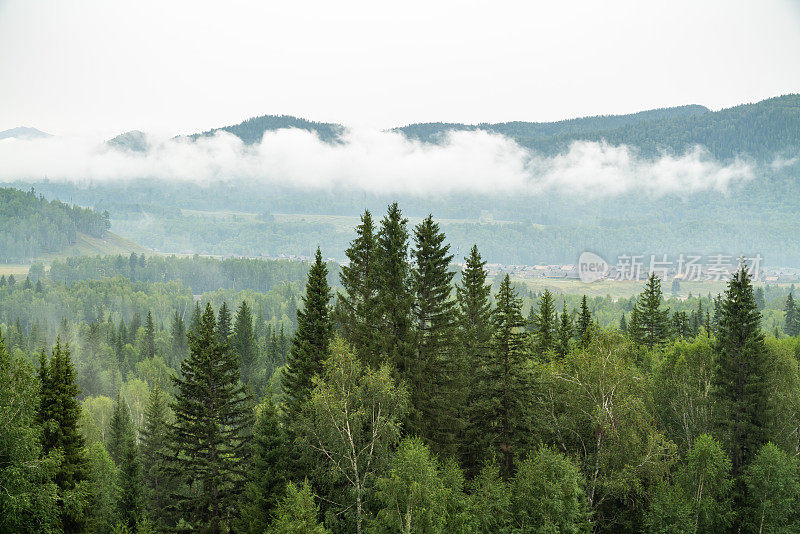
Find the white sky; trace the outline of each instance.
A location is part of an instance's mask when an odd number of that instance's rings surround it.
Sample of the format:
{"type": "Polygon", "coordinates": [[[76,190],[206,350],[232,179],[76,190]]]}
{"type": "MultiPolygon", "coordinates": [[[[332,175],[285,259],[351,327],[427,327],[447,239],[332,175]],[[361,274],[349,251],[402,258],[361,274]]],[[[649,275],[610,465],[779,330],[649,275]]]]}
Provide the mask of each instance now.
{"type": "Polygon", "coordinates": [[[317,120],[383,128],[414,122],[548,121],[578,116],[632,112],[650,108],[696,103],[717,109],[800,90],[800,0],[553,1],[347,1],[224,1],[0,0],[0,130],[25,124],[56,134],[114,134],[134,128],[171,136],[229,124],[260,114],[291,114],[317,120]]]}

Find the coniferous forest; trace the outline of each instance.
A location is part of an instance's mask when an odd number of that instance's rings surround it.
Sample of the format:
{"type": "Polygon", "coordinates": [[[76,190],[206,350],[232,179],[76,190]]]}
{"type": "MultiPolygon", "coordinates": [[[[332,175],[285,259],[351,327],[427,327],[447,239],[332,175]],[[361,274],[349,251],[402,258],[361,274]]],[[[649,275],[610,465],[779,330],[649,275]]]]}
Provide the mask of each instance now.
{"type": "Polygon", "coordinates": [[[345,252],[349,262],[339,267],[326,262],[319,248],[310,264],[275,261],[125,256],[69,259],[19,278],[0,277],[0,532],[139,533],[165,532],[258,533],[794,532],[800,530],[800,315],[793,294],[755,285],[743,264],[720,295],[666,298],[659,277],[651,275],[634,299],[568,298],[546,291],[534,294],[505,275],[491,280],[478,246],[456,259],[438,222],[430,216],[412,225],[395,203],[380,217],[365,211],[345,252]]]}

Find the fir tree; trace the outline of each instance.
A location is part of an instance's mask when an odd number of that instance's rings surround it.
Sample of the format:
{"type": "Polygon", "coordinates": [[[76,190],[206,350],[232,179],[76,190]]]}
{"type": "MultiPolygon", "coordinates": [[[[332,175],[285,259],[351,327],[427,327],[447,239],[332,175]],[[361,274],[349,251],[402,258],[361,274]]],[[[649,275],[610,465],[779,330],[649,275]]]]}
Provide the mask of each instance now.
{"type": "Polygon", "coordinates": [[[264,534],[280,500],[284,494],[288,478],[288,446],[285,434],[280,424],[277,410],[270,396],[262,405],[253,434],[252,457],[243,498],[242,517],[242,531],[254,534],[264,534]]]}
{"type": "Polygon", "coordinates": [[[58,338],[49,362],[43,350],[41,355],[39,373],[41,387],[37,418],[43,429],[41,437],[42,451],[44,457],[52,451],[61,451],[62,461],[54,476],[54,480],[59,487],[60,499],[60,512],[63,532],[80,532],[82,528],[83,516],[78,510],[65,507],[63,503],[74,500],[68,497],[78,491],[80,483],[86,479],[88,474],[87,459],[84,452],[84,439],[79,430],[81,407],[76,398],[80,391],[75,383],[75,376],[68,346],[62,347],[58,338]]]}
{"type": "Polygon", "coordinates": [[[538,310],[534,317],[533,325],[533,330],[535,342],[535,349],[540,357],[544,357],[548,352],[554,349],[556,338],[556,334],[555,313],[552,296],[549,290],[545,289],[540,301],[538,310]]]}
{"type": "Polygon", "coordinates": [[[145,412],[144,425],[141,431],[141,455],[144,469],[142,475],[144,491],[144,501],[148,519],[158,531],[166,530],[168,519],[168,505],[175,488],[169,473],[169,467],[172,460],[169,454],[169,430],[167,401],[157,385],[151,391],[145,412]]]}
{"type": "Polygon", "coordinates": [[[524,331],[525,321],[522,315],[522,303],[511,286],[510,277],[506,275],[495,298],[496,304],[492,319],[494,333],[491,344],[492,350],[491,357],[476,372],[479,378],[475,387],[478,392],[474,408],[476,415],[475,422],[480,429],[480,433],[473,433],[473,437],[481,443],[489,457],[500,457],[503,477],[510,477],[513,472],[514,458],[523,451],[529,428],[526,419],[531,384],[526,349],[528,334],[524,331]]]}
{"type": "Polygon", "coordinates": [[[171,429],[173,455],[176,459],[175,473],[187,483],[187,490],[179,498],[179,505],[183,512],[184,521],[202,526],[205,532],[221,532],[229,529],[236,515],[238,499],[242,491],[246,463],[250,445],[248,435],[252,419],[251,402],[239,377],[239,358],[222,343],[211,306],[207,304],[198,332],[189,335],[190,355],[181,364],[182,377],[172,378],[177,391],[173,407],[175,422],[171,429]]]}
{"type": "Polygon", "coordinates": [[[152,359],[155,355],[155,328],[151,311],[148,311],[145,322],[145,333],[143,351],[143,359],[152,359]]]}
{"type": "Polygon", "coordinates": [[[135,346],[138,334],[138,331],[141,326],[141,317],[139,313],[135,312],[133,317],[130,323],[130,327],[128,331],[129,336],[127,342],[133,346],[135,346]]]}
{"type": "Polygon", "coordinates": [[[452,403],[451,393],[455,388],[453,378],[457,364],[452,351],[455,331],[455,301],[451,298],[453,273],[448,269],[453,257],[449,252],[449,245],[445,245],[445,236],[430,215],[415,227],[414,236],[412,283],[415,297],[412,312],[415,324],[416,340],[416,358],[408,376],[411,387],[412,413],[410,419],[412,433],[416,433],[429,440],[439,453],[453,454],[455,450],[455,436],[458,431],[461,408],[452,403]]]}
{"type": "Polygon", "coordinates": [[[224,346],[230,342],[230,338],[232,331],[232,318],[226,302],[223,302],[219,310],[217,325],[217,330],[220,341],[224,346]]]}
{"type": "MultiPolygon", "coordinates": [[[[117,515],[120,522],[132,531],[136,529],[142,518],[143,506],[142,467],[130,417],[130,413],[126,405],[120,414],[127,420],[125,425],[129,430],[123,433],[119,445],[119,465],[116,501],[117,515]]],[[[118,406],[121,404],[118,399],[118,406]]]]}
{"type": "Polygon", "coordinates": [[[469,474],[475,474],[480,465],[479,461],[482,451],[476,446],[478,442],[477,437],[482,435],[483,413],[472,408],[481,400],[474,378],[475,369],[487,368],[491,360],[490,344],[492,337],[491,310],[490,297],[491,285],[486,283],[487,276],[485,264],[478,251],[477,246],[473,245],[461,275],[461,282],[456,286],[458,309],[458,316],[461,362],[458,377],[460,384],[455,393],[458,397],[460,406],[466,398],[466,422],[465,435],[460,441],[462,445],[461,455],[463,464],[469,474]]]}
{"type": "Polygon", "coordinates": [[[349,342],[364,361],[377,364],[381,346],[379,326],[379,317],[377,313],[377,245],[373,220],[369,211],[365,211],[361,218],[361,224],[356,227],[356,236],[345,253],[350,262],[348,266],[341,266],[340,281],[345,293],[339,295],[338,301],[341,306],[341,326],[343,338],[349,342]]]}
{"type": "Polygon", "coordinates": [[[651,348],[662,345],[669,339],[669,309],[662,309],[662,300],[661,281],[653,271],[649,277],[645,289],[638,298],[633,310],[629,327],[634,340],[651,348]]]}
{"type": "Polygon", "coordinates": [[[237,312],[231,342],[232,348],[239,356],[241,367],[241,375],[244,382],[249,383],[254,373],[258,357],[258,346],[253,326],[253,321],[250,309],[245,300],[243,300],[237,312]]]}
{"type": "Polygon", "coordinates": [[[394,203],[389,206],[387,214],[382,220],[377,240],[378,290],[377,297],[377,309],[381,318],[382,355],[395,366],[400,376],[404,378],[408,377],[411,369],[413,353],[413,342],[411,310],[413,297],[410,287],[410,267],[408,261],[408,240],[407,219],[403,217],[398,205],[394,203]]]}
{"type": "Polygon", "coordinates": [[[314,263],[309,271],[305,294],[302,299],[303,309],[298,311],[298,327],[292,340],[292,344],[282,385],[286,400],[287,417],[292,420],[299,411],[302,404],[306,399],[312,387],[312,378],[321,371],[322,363],[327,357],[333,333],[330,306],[331,292],[327,280],[328,268],[322,260],[321,252],[318,247],[314,263]]]}
{"type": "Polygon", "coordinates": [[[130,415],[130,411],[126,402],[118,395],[116,401],[114,411],[109,426],[108,451],[115,465],[119,466],[122,460],[129,437],[133,438],[134,434],[134,430],[130,415]]]}
{"type": "Polygon", "coordinates": [[[742,264],[729,283],[725,296],[720,306],[718,333],[714,347],[716,364],[713,379],[713,393],[716,400],[715,409],[720,437],[731,458],[733,475],[736,479],[766,440],[766,432],[769,390],[767,385],[768,369],[767,350],[760,327],[761,315],[755,302],[752,283],[746,267],[742,264]]]}
{"type": "Polygon", "coordinates": [[[623,313],[620,320],[619,329],[623,334],[627,335],[628,331],[628,326],[626,318],[625,313],[623,313]]]}
{"type": "Polygon", "coordinates": [[[203,310],[202,309],[199,301],[195,301],[194,305],[194,309],[191,316],[188,331],[196,334],[199,331],[201,319],[203,314],[203,310]]]}
{"type": "Polygon", "coordinates": [[[557,337],[555,349],[558,355],[563,358],[570,350],[571,341],[573,334],[573,328],[572,319],[566,308],[566,302],[564,302],[562,312],[557,321],[558,322],[557,337]]]}
{"type": "Polygon", "coordinates": [[[588,307],[586,295],[583,295],[579,314],[577,321],[577,330],[576,334],[578,338],[578,344],[583,348],[587,347],[591,338],[591,333],[593,326],[592,316],[588,307]]]}
{"type": "Polygon", "coordinates": [[[799,314],[793,298],[793,294],[790,292],[786,299],[784,307],[784,332],[790,336],[797,336],[800,331],[800,316],[799,314]]]}
{"type": "Polygon", "coordinates": [[[170,331],[172,351],[173,353],[171,361],[176,366],[185,357],[188,350],[186,331],[186,326],[180,314],[176,310],[173,316],[170,331]]]}

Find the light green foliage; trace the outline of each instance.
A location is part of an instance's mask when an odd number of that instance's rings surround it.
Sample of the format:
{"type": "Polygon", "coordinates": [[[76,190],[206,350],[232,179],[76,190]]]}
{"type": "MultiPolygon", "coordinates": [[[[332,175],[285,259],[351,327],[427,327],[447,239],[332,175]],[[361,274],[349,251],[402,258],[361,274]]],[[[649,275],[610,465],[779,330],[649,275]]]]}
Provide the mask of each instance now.
{"type": "Polygon", "coordinates": [[[583,478],[577,467],[564,455],[548,447],[541,447],[519,464],[516,475],[511,483],[511,513],[514,532],[521,533],[567,533],[590,532],[589,512],[583,488],[583,478]]]}
{"type": "Polygon", "coordinates": [[[431,454],[429,449],[420,439],[405,439],[401,443],[392,460],[387,473],[377,480],[375,496],[379,504],[379,510],[370,530],[376,532],[389,532],[431,534],[443,532],[446,525],[446,505],[448,490],[443,483],[438,462],[431,454]]]}
{"type": "Polygon", "coordinates": [[[797,459],[787,454],[771,443],[766,443],[758,452],[751,464],[747,467],[743,478],[747,489],[747,506],[745,516],[745,524],[750,532],[767,533],[794,533],[800,531],[800,482],[797,478],[800,474],[797,459]]]}
{"type": "Polygon", "coordinates": [[[671,484],[662,483],[658,487],[650,504],[650,508],[645,517],[645,525],[650,532],[696,532],[725,533],[734,520],[731,497],[732,481],[730,475],[731,463],[717,441],[706,433],[697,438],[685,461],[678,469],[671,484]]]}
{"type": "Polygon", "coordinates": [[[305,480],[303,485],[300,489],[292,482],[288,483],[285,496],[278,505],[273,522],[267,530],[267,534],[331,534],[318,520],[319,507],[314,501],[314,496],[307,480],[305,480]]]}
{"type": "Polygon", "coordinates": [[[392,368],[385,364],[376,370],[364,364],[343,341],[337,338],[332,344],[330,358],[324,362],[321,376],[316,378],[310,397],[303,406],[298,423],[302,445],[316,451],[327,463],[333,475],[343,477],[350,488],[356,515],[356,528],[361,533],[364,495],[370,490],[375,474],[383,469],[388,459],[390,449],[399,439],[401,421],[407,410],[407,393],[405,387],[394,382],[392,368]]]}

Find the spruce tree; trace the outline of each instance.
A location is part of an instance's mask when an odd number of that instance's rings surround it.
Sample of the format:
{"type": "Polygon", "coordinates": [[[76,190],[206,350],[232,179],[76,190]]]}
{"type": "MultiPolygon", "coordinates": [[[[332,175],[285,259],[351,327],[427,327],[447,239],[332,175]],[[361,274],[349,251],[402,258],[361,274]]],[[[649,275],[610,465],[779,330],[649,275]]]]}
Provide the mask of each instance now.
{"type": "MultiPolygon", "coordinates": [[[[133,532],[142,520],[143,505],[142,467],[137,442],[136,444],[130,413],[126,406],[121,410],[121,416],[127,420],[125,426],[130,429],[121,435],[119,457],[116,501],[117,515],[119,521],[133,532]]],[[[117,405],[123,404],[118,401],[117,405]]]]}
{"type": "Polygon", "coordinates": [[[549,290],[545,289],[540,301],[538,310],[534,317],[532,328],[534,334],[535,344],[535,349],[541,359],[550,351],[554,349],[556,337],[555,311],[552,296],[549,290]]]}
{"type": "Polygon", "coordinates": [[[232,331],[232,320],[230,312],[226,302],[223,301],[219,311],[217,325],[217,330],[220,341],[223,344],[227,344],[230,342],[230,338],[232,331]]]}
{"type": "Polygon", "coordinates": [[[651,348],[662,345],[670,338],[669,308],[662,309],[662,300],[661,281],[655,273],[651,273],[644,290],[638,298],[633,310],[629,327],[634,340],[651,348]]]}
{"type": "Polygon", "coordinates": [[[760,327],[761,315],[757,307],[749,274],[742,264],[730,281],[720,308],[718,331],[714,346],[715,356],[715,370],[713,378],[713,393],[715,400],[715,414],[721,441],[730,455],[733,477],[737,479],[762,445],[767,441],[766,428],[768,419],[769,395],[767,380],[769,369],[767,350],[760,327]]]}
{"type": "Polygon", "coordinates": [[[65,502],[74,501],[69,496],[80,490],[78,485],[88,477],[88,465],[84,450],[84,439],[79,429],[81,414],[81,407],[76,398],[79,393],[71,360],[68,346],[62,346],[59,338],[52,352],[49,362],[43,350],[40,360],[39,376],[41,385],[37,419],[42,426],[41,443],[43,457],[56,450],[61,452],[62,461],[54,476],[54,480],[59,488],[60,498],[60,513],[63,532],[82,532],[84,519],[80,511],[64,506],[65,502]]]}
{"type": "Polygon", "coordinates": [[[263,534],[266,530],[279,502],[284,494],[289,474],[288,458],[289,454],[287,439],[278,417],[278,412],[270,395],[261,406],[253,433],[252,453],[243,500],[241,523],[241,531],[253,534],[263,534]]]}
{"type": "Polygon", "coordinates": [[[620,320],[619,327],[620,332],[626,335],[627,335],[628,331],[628,324],[626,318],[625,313],[623,313],[620,320]]]}
{"type": "Polygon", "coordinates": [[[170,330],[172,353],[170,361],[173,365],[177,366],[186,355],[188,351],[186,326],[183,319],[176,309],[172,321],[170,330]]]}
{"type": "Polygon", "coordinates": [[[119,466],[122,460],[128,438],[134,436],[134,430],[130,415],[130,411],[126,402],[118,394],[111,420],[109,424],[108,452],[115,465],[119,466]]]}
{"type": "Polygon", "coordinates": [[[133,317],[130,323],[130,327],[128,331],[129,338],[128,338],[127,342],[133,346],[135,346],[138,334],[138,331],[141,326],[141,317],[139,313],[135,312],[133,317]]]}
{"type": "Polygon", "coordinates": [[[298,312],[298,326],[293,338],[286,369],[282,383],[283,391],[286,397],[286,415],[290,421],[295,418],[311,390],[313,376],[321,371],[322,363],[327,357],[333,331],[330,306],[331,292],[327,280],[328,268],[322,260],[321,252],[318,247],[314,263],[309,271],[305,294],[302,298],[303,307],[298,312]]]}
{"type": "Polygon", "coordinates": [[[254,332],[252,315],[249,307],[244,299],[237,312],[234,325],[233,334],[231,340],[232,349],[238,354],[241,366],[241,374],[243,382],[249,383],[254,373],[258,357],[258,349],[256,337],[254,332]]]}
{"type": "Polygon", "coordinates": [[[558,326],[557,331],[557,336],[555,349],[557,354],[562,357],[569,353],[573,331],[572,316],[567,312],[566,303],[564,301],[562,313],[557,319],[558,326]]]}
{"type": "Polygon", "coordinates": [[[784,309],[785,314],[784,317],[784,332],[790,336],[797,336],[800,331],[800,316],[793,298],[793,294],[790,292],[787,297],[785,302],[784,309]]]}
{"type": "Polygon", "coordinates": [[[491,306],[490,300],[491,284],[487,283],[486,263],[479,254],[477,246],[473,245],[461,274],[461,279],[456,288],[457,295],[460,350],[460,366],[457,378],[460,384],[455,393],[459,405],[466,404],[465,410],[466,424],[464,435],[460,440],[462,464],[469,475],[475,475],[480,467],[480,458],[482,454],[477,437],[482,435],[483,412],[474,408],[480,400],[480,390],[477,386],[475,370],[488,368],[491,358],[490,344],[492,339],[491,306]]]}
{"type": "Polygon", "coordinates": [[[192,315],[190,319],[189,327],[188,331],[196,334],[199,331],[201,319],[203,314],[203,310],[202,309],[199,301],[195,301],[193,310],[192,315]]]}
{"type": "Polygon", "coordinates": [[[528,415],[526,407],[530,404],[531,378],[529,373],[528,354],[526,350],[528,334],[524,331],[525,321],[522,315],[522,303],[511,285],[510,278],[506,275],[495,298],[496,306],[492,318],[494,332],[491,344],[491,357],[475,372],[478,376],[476,406],[476,422],[481,432],[473,432],[473,436],[485,449],[486,457],[499,458],[503,476],[507,478],[513,474],[514,459],[524,451],[529,432],[528,415]]]}
{"type": "Polygon", "coordinates": [[[588,307],[586,295],[583,295],[581,303],[580,311],[577,322],[577,330],[576,334],[578,339],[579,346],[583,348],[587,347],[591,338],[591,333],[593,325],[591,314],[588,307]]]}
{"type": "Polygon", "coordinates": [[[445,236],[430,214],[414,230],[413,268],[411,277],[414,296],[412,311],[416,334],[415,359],[408,376],[411,389],[412,412],[410,416],[410,431],[428,439],[437,453],[451,455],[455,453],[455,438],[460,426],[461,407],[453,404],[451,394],[457,386],[453,379],[458,364],[454,350],[455,319],[455,300],[451,298],[453,273],[448,269],[453,257],[449,252],[449,245],[445,244],[445,236]]]}
{"type": "Polygon", "coordinates": [[[396,202],[388,207],[387,215],[382,219],[377,240],[378,290],[377,295],[377,310],[381,318],[381,351],[384,358],[395,365],[400,376],[405,379],[409,377],[413,355],[413,339],[411,309],[413,301],[410,280],[410,268],[408,260],[408,239],[407,219],[403,217],[396,202]]]}
{"type": "Polygon", "coordinates": [[[155,329],[151,311],[148,311],[145,322],[145,333],[143,351],[143,358],[148,359],[155,357],[155,329]]]}
{"type": "Polygon", "coordinates": [[[207,305],[197,332],[189,335],[190,355],[181,364],[181,376],[172,378],[177,391],[173,407],[176,423],[171,427],[172,451],[175,460],[175,474],[186,483],[186,490],[178,498],[184,521],[201,527],[207,532],[220,532],[228,530],[238,511],[238,499],[242,491],[249,448],[249,433],[252,420],[251,402],[240,379],[238,357],[221,340],[211,306],[207,305]]]}
{"type": "Polygon", "coordinates": [[[378,273],[375,229],[370,211],[365,211],[361,218],[361,223],[356,228],[356,237],[345,252],[350,264],[341,267],[340,281],[345,293],[339,295],[338,301],[341,307],[341,317],[339,317],[343,338],[351,344],[363,361],[372,363],[374,365],[378,363],[381,346],[377,302],[377,287],[378,273]]]}
{"type": "Polygon", "coordinates": [[[144,426],[141,431],[141,454],[143,466],[143,494],[147,518],[158,531],[163,531],[167,527],[169,515],[168,505],[175,490],[173,481],[169,474],[169,467],[172,461],[170,456],[168,410],[167,400],[159,387],[155,386],[151,391],[145,411],[144,426]]]}

